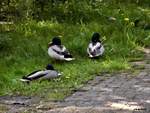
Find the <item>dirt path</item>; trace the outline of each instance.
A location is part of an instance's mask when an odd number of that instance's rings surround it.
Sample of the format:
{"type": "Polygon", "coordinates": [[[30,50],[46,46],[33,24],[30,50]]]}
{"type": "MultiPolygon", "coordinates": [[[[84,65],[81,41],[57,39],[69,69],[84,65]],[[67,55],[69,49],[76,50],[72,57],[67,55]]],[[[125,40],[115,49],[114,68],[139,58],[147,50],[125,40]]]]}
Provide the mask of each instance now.
{"type": "Polygon", "coordinates": [[[39,102],[38,99],[23,97],[22,98],[27,98],[22,102],[23,99],[19,102],[19,100],[17,101],[9,100],[0,98],[0,102],[1,104],[0,108],[4,108],[3,106],[9,103],[12,103],[5,109],[8,109],[8,113],[21,113],[21,111],[26,110],[27,113],[31,112],[46,113],[150,113],[150,51],[148,48],[146,51],[147,53],[145,59],[146,60],[134,62],[131,64],[136,68],[141,68],[142,66],[142,69],[138,69],[138,72],[134,73],[125,72],[119,73],[114,73],[114,75],[110,74],[106,74],[103,76],[98,76],[94,79],[90,81],[83,87],[70,96],[64,99],[64,101],[52,103],[53,102],[48,102],[35,104],[39,102]]]}

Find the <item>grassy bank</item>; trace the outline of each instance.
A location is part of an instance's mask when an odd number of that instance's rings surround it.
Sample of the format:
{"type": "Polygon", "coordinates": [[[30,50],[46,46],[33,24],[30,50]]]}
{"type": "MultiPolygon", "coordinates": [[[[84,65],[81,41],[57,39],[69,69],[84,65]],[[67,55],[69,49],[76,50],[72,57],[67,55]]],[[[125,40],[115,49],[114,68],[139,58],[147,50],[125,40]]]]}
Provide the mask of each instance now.
{"type": "Polygon", "coordinates": [[[150,9],[137,6],[133,4],[124,6],[123,4],[117,4],[113,6],[108,8],[109,4],[99,9],[100,15],[94,19],[87,23],[82,22],[82,20],[78,23],[74,24],[65,22],[64,23],[60,23],[55,20],[47,21],[41,21],[37,22],[32,20],[14,25],[12,30],[8,32],[1,32],[0,36],[1,40],[0,69],[0,95],[10,95],[14,94],[25,95],[38,95],[47,97],[53,99],[60,99],[67,95],[74,89],[80,87],[84,83],[98,74],[105,71],[112,72],[117,70],[121,70],[130,69],[130,65],[128,64],[128,60],[131,59],[142,57],[142,53],[137,49],[145,46],[150,44],[150,34],[149,30],[145,30],[140,26],[135,28],[133,21],[139,17],[145,22],[149,22],[149,13],[150,9]],[[42,81],[44,82],[36,81],[29,85],[21,83],[19,80],[22,76],[27,74],[31,72],[36,69],[40,69],[45,67],[47,63],[53,64],[56,69],[63,72],[63,76],[57,79],[50,81],[42,81]],[[48,56],[47,51],[48,43],[52,38],[54,36],[60,36],[64,45],[68,48],[76,59],[75,61],[69,62],[58,62],[54,61],[48,56]],[[101,34],[103,43],[106,49],[105,54],[103,57],[97,60],[92,60],[87,57],[86,50],[88,44],[93,33],[94,32],[98,32],[101,34]],[[116,17],[116,21],[111,21],[107,18],[111,16],[116,17]]]}

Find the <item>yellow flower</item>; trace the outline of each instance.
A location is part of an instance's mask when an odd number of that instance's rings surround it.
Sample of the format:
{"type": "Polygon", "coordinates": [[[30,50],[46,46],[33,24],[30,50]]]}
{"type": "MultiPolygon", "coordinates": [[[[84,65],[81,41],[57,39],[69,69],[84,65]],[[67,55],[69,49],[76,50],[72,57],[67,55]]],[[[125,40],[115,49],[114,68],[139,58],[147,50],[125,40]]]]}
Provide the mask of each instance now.
{"type": "Polygon", "coordinates": [[[125,21],[129,21],[129,18],[124,18],[125,21]]]}

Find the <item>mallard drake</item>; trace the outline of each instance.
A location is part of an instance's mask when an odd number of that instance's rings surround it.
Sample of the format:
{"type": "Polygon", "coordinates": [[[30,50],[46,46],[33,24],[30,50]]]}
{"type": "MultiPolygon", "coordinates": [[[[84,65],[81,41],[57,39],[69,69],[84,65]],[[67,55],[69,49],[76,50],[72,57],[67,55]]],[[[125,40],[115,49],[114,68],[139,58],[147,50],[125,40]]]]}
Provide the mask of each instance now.
{"type": "Polygon", "coordinates": [[[56,78],[62,75],[62,74],[55,70],[53,66],[50,64],[47,65],[45,70],[38,70],[34,71],[26,76],[23,76],[22,79],[19,79],[24,82],[28,82],[39,79],[41,80],[42,78],[42,80],[45,79],[51,79],[56,78]]]}
{"type": "Polygon", "coordinates": [[[92,37],[91,41],[88,46],[87,51],[88,54],[90,58],[94,58],[97,57],[102,56],[104,52],[104,48],[99,38],[100,38],[100,34],[98,33],[94,33],[92,37]]]}
{"type": "Polygon", "coordinates": [[[67,49],[66,49],[64,45],[61,45],[61,41],[59,37],[55,37],[51,40],[53,41],[49,43],[48,52],[49,56],[54,59],[59,60],[64,60],[69,61],[74,60],[74,59],[67,49]]]}

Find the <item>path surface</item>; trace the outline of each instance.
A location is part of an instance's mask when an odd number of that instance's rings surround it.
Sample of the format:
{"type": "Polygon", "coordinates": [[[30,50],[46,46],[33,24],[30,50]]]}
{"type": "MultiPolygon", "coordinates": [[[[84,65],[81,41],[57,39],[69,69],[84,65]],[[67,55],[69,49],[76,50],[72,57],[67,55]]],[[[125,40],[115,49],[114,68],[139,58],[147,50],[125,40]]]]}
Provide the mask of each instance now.
{"type": "MultiPolygon", "coordinates": [[[[94,79],[88,82],[85,86],[81,88],[73,94],[66,98],[62,101],[53,103],[53,102],[42,103],[33,105],[31,109],[30,110],[30,105],[25,107],[26,103],[31,102],[26,100],[30,100],[29,98],[25,99],[24,100],[22,104],[21,105],[22,100],[18,105],[17,101],[16,104],[10,105],[8,109],[8,113],[21,113],[22,110],[27,110],[28,112],[27,113],[31,112],[34,113],[38,112],[39,113],[150,113],[150,51],[148,48],[146,51],[147,53],[145,59],[146,60],[133,62],[132,65],[136,68],[140,68],[134,73],[126,72],[110,74],[106,74],[103,76],[98,76],[94,79]]],[[[0,99],[4,101],[0,101],[2,103],[1,106],[5,105],[7,103],[6,99],[0,99]]],[[[37,99],[32,99],[31,98],[33,104],[35,101],[37,99]]]]}

